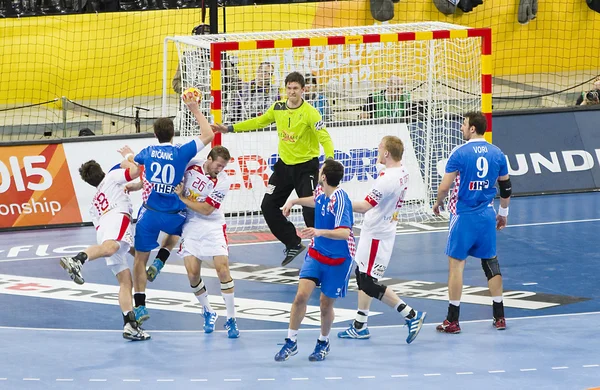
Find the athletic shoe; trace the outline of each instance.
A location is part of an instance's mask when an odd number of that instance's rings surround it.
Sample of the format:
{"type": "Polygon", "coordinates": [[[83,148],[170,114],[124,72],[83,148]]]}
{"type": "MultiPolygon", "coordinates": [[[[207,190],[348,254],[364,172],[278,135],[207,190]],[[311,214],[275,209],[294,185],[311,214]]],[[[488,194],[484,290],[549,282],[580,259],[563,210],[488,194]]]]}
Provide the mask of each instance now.
{"type": "Polygon", "coordinates": [[[80,261],[71,257],[62,257],[60,260],[60,264],[62,268],[66,270],[69,274],[71,278],[75,283],[80,285],[84,284],[84,280],[82,276],[81,271],[82,265],[80,261]]]}
{"type": "Polygon", "coordinates": [[[408,327],[408,336],[406,340],[407,344],[410,344],[418,335],[421,329],[425,319],[427,313],[423,312],[415,311],[415,316],[411,319],[406,319],[406,324],[408,327]]]}
{"type": "Polygon", "coordinates": [[[279,352],[274,357],[275,361],[284,361],[288,360],[290,356],[292,356],[296,355],[298,351],[297,346],[297,342],[292,340],[286,337],[285,342],[285,343],[279,352]]]}
{"type": "Polygon", "coordinates": [[[134,307],[135,318],[139,325],[146,321],[150,318],[148,311],[145,306],[136,306],[138,307],[134,307]]]}
{"type": "Polygon", "coordinates": [[[135,322],[129,322],[124,325],[123,334],[123,338],[133,341],[143,341],[147,340],[152,337],[147,333],[135,322]]]}
{"type": "Polygon", "coordinates": [[[370,337],[370,333],[367,327],[366,326],[359,330],[355,328],[353,324],[351,324],[349,328],[345,330],[338,333],[338,338],[347,339],[369,339],[370,337]]]}
{"type": "Polygon", "coordinates": [[[457,334],[461,332],[461,329],[459,325],[459,322],[457,321],[450,322],[446,319],[444,322],[436,327],[436,330],[443,333],[457,334]]]}
{"type": "Polygon", "coordinates": [[[493,320],[493,326],[498,330],[505,330],[506,328],[506,322],[504,317],[500,317],[496,319],[495,317],[493,320]]]}
{"type": "Polygon", "coordinates": [[[151,282],[153,282],[156,278],[164,266],[164,264],[160,259],[156,258],[153,262],[151,266],[148,268],[146,273],[147,275],[147,280],[151,282]]]}
{"type": "Polygon", "coordinates": [[[239,338],[239,330],[237,326],[237,323],[235,318],[229,318],[226,322],[224,326],[228,333],[228,338],[239,338]]]}
{"type": "Polygon", "coordinates": [[[303,252],[306,248],[301,242],[298,246],[290,248],[288,248],[283,252],[287,255],[286,256],[283,261],[282,260],[281,266],[285,266],[287,265],[294,260],[297,256],[303,252]]]}
{"type": "Polygon", "coordinates": [[[215,312],[210,312],[205,310],[203,315],[205,320],[204,323],[204,329],[205,333],[212,333],[214,330],[216,321],[219,315],[215,312]]]}
{"type": "Polygon", "coordinates": [[[330,351],[330,344],[329,340],[323,341],[317,340],[317,343],[313,352],[309,357],[309,361],[323,361],[330,351]]]}

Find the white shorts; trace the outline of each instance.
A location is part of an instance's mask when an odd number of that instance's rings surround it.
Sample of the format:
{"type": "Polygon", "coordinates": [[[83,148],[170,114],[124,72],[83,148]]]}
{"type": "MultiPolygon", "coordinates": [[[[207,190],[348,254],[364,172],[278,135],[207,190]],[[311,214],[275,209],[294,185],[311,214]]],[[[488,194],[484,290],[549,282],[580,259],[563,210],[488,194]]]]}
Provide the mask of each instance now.
{"type": "Polygon", "coordinates": [[[112,256],[106,259],[107,265],[112,271],[116,275],[129,267],[127,259],[127,254],[131,246],[133,246],[133,238],[130,220],[130,216],[122,213],[115,212],[113,213],[110,212],[100,218],[99,224],[96,228],[97,238],[97,242],[99,245],[106,241],[113,240],[117,241],[121,248],[112,256]]]}
{"type": "Polygon", "coordinates": [[[361,231],[361,233],[355,256],[355,260],[359,268],[359,271],[373,277],[373,278],[378,279],[382,278],[389,264],[395,240],[395,235],[380,239],[376,239],[361,231]]]}
{"type": "Polygon", "coordinates": [[[180,257],[193,256],[200,260],[212,260],[216,256],[228,256],[228,245],[226,231],[226,225],[202,221],[203,222],[188,222],[184,225],[179,253],[180,257]]]}

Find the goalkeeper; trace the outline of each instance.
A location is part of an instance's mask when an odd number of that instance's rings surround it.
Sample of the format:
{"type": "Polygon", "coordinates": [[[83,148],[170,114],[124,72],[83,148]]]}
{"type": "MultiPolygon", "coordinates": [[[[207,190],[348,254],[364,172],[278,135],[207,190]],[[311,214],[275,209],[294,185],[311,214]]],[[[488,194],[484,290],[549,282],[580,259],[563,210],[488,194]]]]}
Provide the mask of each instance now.
{"type": "MultiPolygon", "coordinates": [[[[263,115],[231,125],[212,124],[213,131],[222,133],[250,131],[263,128],[275,122],[279,139],[278,149],[279,157],[273,168],[273,172],[269,180],[267,190],[261,205],[262,212],[271,232],[286,246],[285,255],[282,266],[287,265],[297,257],[305,248],[296,232],[295,226],[282,214],[281,209],[294,189],[299,198],[311,196],[317,184],[319,167],[320,143],[323,147],[326,158],[334,158],[334,145],[326,129],[319,111],[304,100],[305,79],[299,72],[291,72],[285,79],[287,100],[275,102],[263,115]]],[[[314,208],[303,207],[303,217],[307,227],[314,227],[314,208]]]]}

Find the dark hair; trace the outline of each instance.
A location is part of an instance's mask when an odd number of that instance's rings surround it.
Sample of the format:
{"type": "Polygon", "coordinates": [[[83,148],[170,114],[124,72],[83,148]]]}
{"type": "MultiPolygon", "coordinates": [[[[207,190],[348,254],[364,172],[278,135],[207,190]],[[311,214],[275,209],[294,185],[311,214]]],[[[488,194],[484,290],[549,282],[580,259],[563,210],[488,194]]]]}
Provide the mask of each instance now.
{"type": "Polygon", "coordinates": [[[100,165],[94,160],[90,160],[80,166],[79,170],[80,176],[85,182],[95,187],[97,187],[101,183],[105,176],[105,174],[102,169],[100,165]]]}
{"type": "Polygon", "coordinates": [[[195,26],[192,31],[192,35],[202,35],[209,34],[210,32],[210,26],[206,24],[201,24],[196,26],[195,26]]]}
{"type": "Polygon", "coordinates": [[[315,76],[314,76],[311,74],[307,74],[304,76],[305,80],[305,84],[307,84],[316,85],[317,83],[315,76]]]}
{"type": "Polygon", "coordinates": [[[327,159],[323,165],[323,169],[322,173],[325,175],[328,186],[337,187],[342,179],[344,175],[344,169],[343,165],[339,162],[331,159],[327,159]]]}
{"type": "Polygon", "coordinates": [[[154,123],[154,133],[156,137],[160,143],[169,142],[173,139],[174,135],[174,125],[172,119],[168,118],[158,118],[154,123]]]}
{"type": "Polygon", "coordinates": [[[95,134],[91,129],[87,128],[83,128],[79,130],[79,132],[78,136],[94,136],[95,134]]]}
{"type": "Polygon", "coordinates": [[[404,147],[403,143],[401,139],[395,136],[388,135],[388,136],[383,137],[383,142],[385,149],[389,152],[391,156],[394,161],[401,161],[403,157],[404,147]]]}
{"type": "Polygon", "coordinates": [[[305,80],[303,75],[298,72],[292,72],[286,76],[284,85],[287,86],[289,82],[290,83],[295,82],[299,83],[302,88],[306,87],[305,86],[305,80]]]}
{"type": "Polygon", "coordinates": [[[476,133],[480,135],[484,135],[486,131],[487,127],[487,120],[485,116],[482,112],[467,112],[464,116],[468,118],[468,122],[469,126],[474,126],[476,130],[476,133]]]}
{"type": "Polygon", "coordinates": [[[230,161],[231,157],[229,150],[225,147],[220,145],[213,148],[212,148],[208,155],[208,157],[210,157],[212,161],[214,161],[219,157],[223,158],[227,163],[230,161]]]}

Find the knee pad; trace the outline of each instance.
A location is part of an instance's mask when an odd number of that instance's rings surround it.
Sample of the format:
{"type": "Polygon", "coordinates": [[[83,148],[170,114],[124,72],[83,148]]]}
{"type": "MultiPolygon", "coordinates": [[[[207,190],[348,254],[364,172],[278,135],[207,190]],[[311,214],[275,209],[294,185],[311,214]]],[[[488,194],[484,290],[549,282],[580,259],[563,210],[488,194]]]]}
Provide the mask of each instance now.
{"type": "Polygon", "coordinates": [[[481,259],[482,267],[488,281],[494,277],[494,276],[501,275],[499,264],[497,258],[498,257],[494,257],[490,259],[481,259]]]}
{"type": "Polygon", "coordinates": [[[356,272],[356,277],[358,288],[369,296],[376,299],[381,300],[386,291],[387,287],[378,282],[375,278],[366,274],[367,273],[360,272],[357,267],[356,272]]]}
{"type": "Polygon", "coordinates": [[[224,283],[222,281],[221,284],[221,289],[222,291],[234,288],[234,281],[232,280],[229,281],[224,283]]]}
{"type": "Polygon", "coordinates": [[[205,289],[205,285],[201,277],[197,285],[195,286],[191,285],[192,290],[194,294],[196,294],[205,289]]]}

